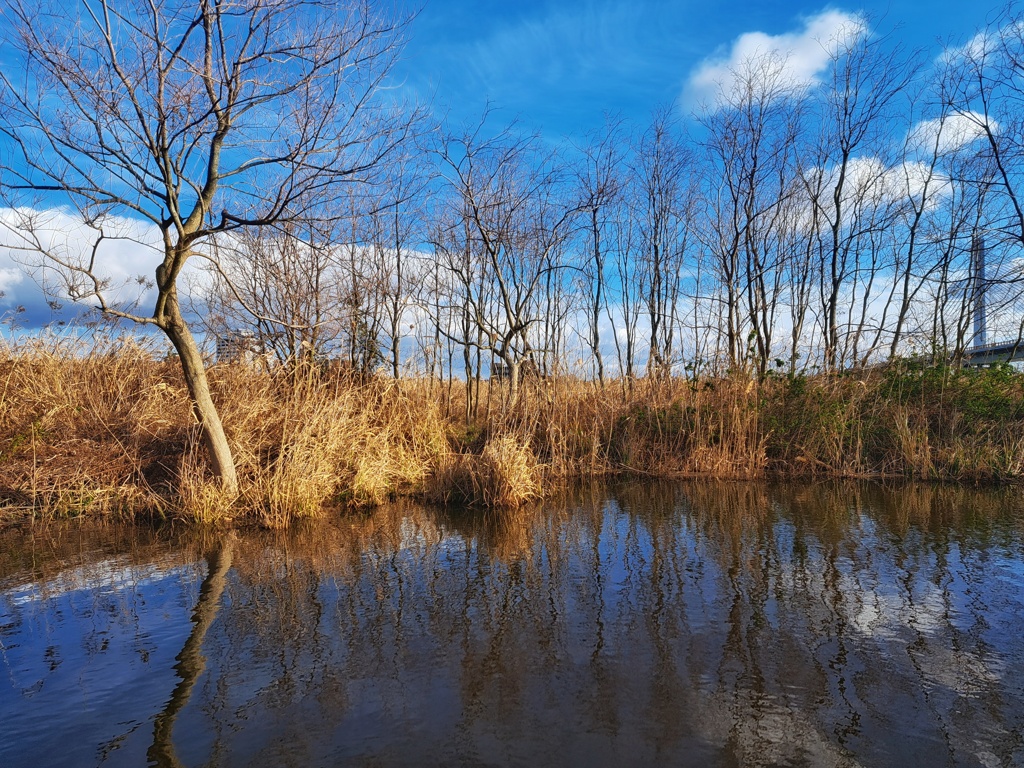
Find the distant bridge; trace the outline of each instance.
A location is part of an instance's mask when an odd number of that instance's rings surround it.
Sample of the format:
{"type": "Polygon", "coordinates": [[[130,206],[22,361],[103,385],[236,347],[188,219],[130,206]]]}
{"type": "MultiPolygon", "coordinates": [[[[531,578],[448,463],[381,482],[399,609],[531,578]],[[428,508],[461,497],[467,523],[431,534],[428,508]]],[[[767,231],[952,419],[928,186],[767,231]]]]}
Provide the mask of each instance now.
{"type": "Polygon", "coordinates": [[[966,365],[981,366],[1024,360],[1024,340],[1018,339],[1010,341],[1005,341],[976,345],[965,350],[963,358],[966,365]]]}
{"type": "Polygon", "coordinates": [[[982,366],[1024,360],[1024,340],[1020,337],[1014,340],[987,343],[986,292],[989,286],[986,271],[986,248],[984,239],[977,233],[972,239],[971,254],[974,339],[976,343],[965,351],[963,357],[964,363],[971,366],[982,366]]]}

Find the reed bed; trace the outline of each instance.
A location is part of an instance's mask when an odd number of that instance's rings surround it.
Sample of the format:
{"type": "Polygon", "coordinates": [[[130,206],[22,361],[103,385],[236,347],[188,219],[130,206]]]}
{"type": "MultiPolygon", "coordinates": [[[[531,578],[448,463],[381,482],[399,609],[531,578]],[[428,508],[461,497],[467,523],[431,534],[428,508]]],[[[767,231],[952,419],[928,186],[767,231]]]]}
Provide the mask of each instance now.
{"type": "Polygon", "coordinates": [[[579,479],[625,473],[655,477],[694,476],[733,479],[796,476],[889,477],[967,481],[1020,479],[1024,474],[1024,376],[1008,368],[968,371],[899,364],[856,374],[757,378],[739,375],[718,378],[615,381],[603,387],[573,378],[527,379],[515,403],[501,384],[482,382],[478,407],[467,423],[463,389],[419,379],[362,378],[313,366],[267,370],[238,365],[213,365],[209,374],[239,470],[240,493],[229,499],[208,472],[199,435],[178,366],[131,340],[82,343],[36,339],[0,349],[0,509],[6,519],[91,516],[178,518],[198,523],[251,522],[274,529],[342,507],[371,507],[398,496],[515,509],[579,479]]]}

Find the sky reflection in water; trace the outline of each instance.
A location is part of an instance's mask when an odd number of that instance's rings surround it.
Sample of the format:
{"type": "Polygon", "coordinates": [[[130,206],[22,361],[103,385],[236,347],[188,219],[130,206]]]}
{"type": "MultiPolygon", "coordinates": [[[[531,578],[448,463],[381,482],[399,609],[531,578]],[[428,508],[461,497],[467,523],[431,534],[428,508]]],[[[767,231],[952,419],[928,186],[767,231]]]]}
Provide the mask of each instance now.
{"type": "Polygon", "coordinates": [[[915,486],[888,490],[857,484],[786,486],[691,483],[601,488],[516,514],[444,513],[404,503],[364,515],[349,515],[289,533],[173,534],[142,529],[51,528],[31,536],[9,531],[0,538],[1,765],[583,765],[1024,765],[1024,515],[1018,493],[915,486]]]}

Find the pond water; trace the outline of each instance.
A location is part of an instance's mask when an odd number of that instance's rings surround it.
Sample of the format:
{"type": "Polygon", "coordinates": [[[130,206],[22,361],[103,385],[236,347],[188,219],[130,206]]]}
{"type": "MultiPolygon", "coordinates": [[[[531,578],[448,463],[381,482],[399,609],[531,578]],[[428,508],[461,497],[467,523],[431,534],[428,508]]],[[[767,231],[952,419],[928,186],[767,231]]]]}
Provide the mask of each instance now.
{"type": "Polygon", "coordinates": [[[1024,492],[912,486],[886,489],[864,484],[786,485],[685,483],[603,486],[517,513],[444,512],[404,503],[365,514],[345,514],[291,531],[222,533],[66,524],[0,533],[0,766],[178,765],[355,766],[427,765],[1024,766],[1024,492]]]}

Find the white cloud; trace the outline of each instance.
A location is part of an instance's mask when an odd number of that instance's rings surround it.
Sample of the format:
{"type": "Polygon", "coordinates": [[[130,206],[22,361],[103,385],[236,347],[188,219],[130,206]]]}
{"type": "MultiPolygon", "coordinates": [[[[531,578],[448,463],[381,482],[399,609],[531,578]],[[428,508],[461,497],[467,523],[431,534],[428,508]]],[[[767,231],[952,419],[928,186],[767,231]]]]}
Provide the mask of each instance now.
{"type": "Polygon", "coordinates": [[[6,259],[0,255],[0,271],[0,293],[3,293],[5,297],[10,297],[13,292],[25,281],[26,277],[25,271],[8,264],[6,259]]]}
{"type": "MultiPolygon", "coordinates": [[[[918,122],[911,130],[908,136],[908,143],[912,149],[928,154],[937,151],[942,154],[956,151],[969,145],[983,136],[985,132],[986,117],[978,113],[970,111],[918,122]]],[[[989,128],[994,132],[998,132],[999,126],[994,120],[988,120],[989,128]]]]}
{"type": "Polygon", "coordinates": [[[950,47],[937,57],[938,63],[957,64],[967,61],[979,66],[995,63],[1007,56],[1014,57],[1013,50],[1017,48],[1024,33],[1024,22],[1018,18],[1001,27],[990,26],[977,32],[963,45],[950,47]]]}
{"type": "Polygon", "coordinates": [[[939,61],[954,63],[962,59],[974,60],[980,62],[996,52],[1001,31],[983,30],[977,33],[964,45],[950,48],[946,50],[938,57],[939,61]]]}
{"type": "Polygon", "coordinates": [[[129,308],[139,303],[145,312],[146,303],[153,298],[153,290],[142,283],[140,277],[151,280],[160,257],[158,232],[151,225],[126,218],[108,217],[103,220],[104,239],[97,245],[99,230],[88,225],[80,215],[65,209],[0,208],[0,290],[6,291],[0,310],[9,310],[19,306],[26,308],[23,325],[32,326],[50,321],[52,314],[48,299],[60,302],[77,301],[88,308],[97,306],[91,283],[72,269],[57,267],[57,259],[69,266],[86,267],[95,250],[97,276],[103,281],[105,298],[111,306],[129,308]]]}
{"type": "Polygon", "coordinates": [[[737,77],[749,72],[752,65],[762,61],[777,61],[782,70],[775,73],[787,92],[798,92],[817,83],[820,75],[826,71],[838,46],[851,42],[867,31],[865,20],[859,15],[830,10],[806,19],[803,28],[797,31],[774,35],[758,31],[744,33],[735,40],[727,53],[704,60],[690,76],[686,87],[690,100],[720,103],[736,90],[738,84],[737,77]]]}
{"type": "Polygon", "coordinates": [[[917,162],[906,162],[893,166],[886,166],[877,156],[852,159],[847,169],[848,184],[846,205],[851,205],[859,201],[877,206],[915,199],[927,194],[930,200],[947,187],[947,179],[934,171],[928,164],[917,162]]]}
{"type": "MultiPolygon", "coordinates": [[[[910,161],[890,166],[876,156],[853,157],[846,166],[842,204],[847,211],[854,207],[865,206],[881,206],[911,199],[919,199],[926,193],[930,201],[947,190],[949,182],[948,178],[934,171],[930,165],[922,162],[910,161]]],[[[838,181],[839,167],[830,167],[824,170],[818,169],[807,176],[814,179],[814,184],[827,191],[823,198],[826,209],[830,209],[831,191],[838,181]]]]}

